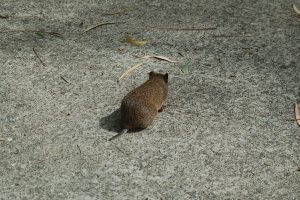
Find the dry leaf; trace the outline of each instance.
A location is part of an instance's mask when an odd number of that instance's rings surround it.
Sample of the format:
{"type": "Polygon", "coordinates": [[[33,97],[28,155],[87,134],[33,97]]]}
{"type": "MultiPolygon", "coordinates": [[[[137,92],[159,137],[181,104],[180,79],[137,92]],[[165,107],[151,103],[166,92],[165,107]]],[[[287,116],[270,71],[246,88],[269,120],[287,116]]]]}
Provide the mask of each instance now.
{"type": "Polygon", "coordinates": [[[37,34],[41,39],[45,39],[43,38],[45,37],[43,33],[39,32],[36,32],[36,36],[37,34]]]}
{"type": "Polygon", "coordinates": [[[144,63],[139,63],[134,65],[126,71],[119,77],[118,81],[120,81],[122,79],[128,74],[135,69],[142,65],[144,63]]]}
{"type": "Polygon", "coordinates": [[[296,122],[300,128],[300,113],[297,103],[295,103],[294,108],[295,118],[296,122]]]}
{"type": "Polygon", "coordinates": [[[300,5],[293,4],[293,8],[298,15],[300,15],[300,5]]]}
{"type": "Polygon", "coordinates": [[[132,38],[128,38],[127,42],[128,40],[128,44],[129,43],[136,46],[143,46],[147,44],[147,41],[143,41],[134,39],[132,38]]]}
{"type": "Polygon", "coordinates": [[[172,60],[164,56],[145,56],[141,58],[145,59],[154,58],[161,60],[167,61],[173,63],[179,63],[179,61],[172,60]]]}
{"type": "Polygon", "coordinates": [[[183,64],[180,66],[180,68],[181,72],[186,74],[187,73],[189,72],[189,68],[190,62],[188,62],[183,64]]]}

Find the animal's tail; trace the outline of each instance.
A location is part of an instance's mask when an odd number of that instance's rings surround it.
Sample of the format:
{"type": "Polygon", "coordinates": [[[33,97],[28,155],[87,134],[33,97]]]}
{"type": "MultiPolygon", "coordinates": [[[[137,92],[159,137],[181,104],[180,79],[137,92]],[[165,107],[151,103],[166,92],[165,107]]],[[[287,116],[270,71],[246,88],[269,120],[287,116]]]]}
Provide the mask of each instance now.
{"type": "Polygon", "coordinates": [[[122,135],[123,134],[127,133],[128,129],[124,129],[122,130],[117,134],[108,139],[108,141],[110,141],[122,135]]]}

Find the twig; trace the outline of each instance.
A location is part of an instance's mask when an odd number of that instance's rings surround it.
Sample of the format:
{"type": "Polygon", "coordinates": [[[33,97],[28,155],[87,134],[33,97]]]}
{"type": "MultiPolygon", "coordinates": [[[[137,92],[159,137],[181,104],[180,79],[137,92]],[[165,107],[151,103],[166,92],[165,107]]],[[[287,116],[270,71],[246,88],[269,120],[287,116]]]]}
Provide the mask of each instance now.
{"type": "Polygon", "coordinates": [[[67,83],[70,83],[62,76],[60,76],[62,80],[63,80],[67,83]]]}
{"type": "Polygon", "coordinates": [[[154,58],[160,60],[167,61],[173,63],[179,63],[179,61],[173,60],[170,59],[164,56],[143,56],[145,57],[140,57],[144,59],[154,58]]]}
{"type": "Polygon", "coordinates": [[[119,77],[118,81],[120,81],[122,79],[128,74],[135,69],[141,66],[143,63],[139,63],[134,65],[126,71],[119,77]]]}
{"type": "Polygon", "coordinates": [[[7,19],[9,17],[6,15],[0,15],[0,19],[7,19]]]}
{"type": "Polygon", "coordinates": [[[116,148],[118,150],[122,153],[128,156],[129,154],[123,151],[116,145],[114,145],[116,148]]]}
{"type": "Polygon", "coordinates": [[[300,15],[300,6],[298,4],[298,6],[295,4],[293,4],[293,8],[295,12],[299,15],[300,15]]]}
{"type": "Polygon", "coordinates": [[[108,141],[111,141],[124,134],[122,133],[124,132],[121,132],[117,134],[108,139],[108,141]]]}
{"type": "Polygon", "coordinates": [[[178,52],[178,54],[183,57],[184,57],[184,54],[182,52],[178,52]]]}
{"type": "Polygon", "coordinates": [[[131,11],[136,10],[134,8],[128,9],[130,8],[126,9],[123,10],[110,13],[104,13],[103,16],[118,15],[123,14],[127,14],[131,11]]]}
{"type": "Polygon", "coordinates": [[[165,30],[169,30],[184,31],[194,31],[209,30],[213,30],[217,29],[217,27],[213,27],[201,28],[184,28],[168,27],[148,27],[151,28],[165,30]]]}
{"type": "Polygon", "coordinates": [[[62,35],[60,33],[54,32],[44,32],[47,33],[50,35],[57,37],[62,38],[62,35]]]}
{"type": "Polygon", "coordinates": [[[117,11],[119,12],[108,13],[104,13],[103,16],[107,16],[116,15],[126,14],[130,12],[128,11],[117,11]]]}
{"type": "Polygon", "coordinates": [[[85,30],[84,29],[84,33],[85,33],[91,30],[101,26],[108,25],[116,24],[116,22],[106,22],[108,23],[104,23],[98,24],[94,26],[90,27],[85,30]]]}
{"type": "Polygon", "coordinates": [[[34,47],[33,50],[33,51],[42,64],[42,65],[46,67],[46,65],[45,64],[37,53],[34,47]]]}
{"type": "Polygon", "coordinates": [[[124,11],[117,11],[119,12],[108,13],[104,13],[103,16],[116,15],[124,13],[124,11]]]}
{"type": "Polygon", "coordinates": [[[76,145],[78,149],[80,154],[82,154],[81,150],[78,144],[76,145]]]}
{"type": "Polygon", "coordinates": [[[43,33],[51,35],[57,37],[62,38],[62,35],[60,33],[56,32],[43,31],[35,30],[21,30],[17,29],[15,30],[10,30],[4,31],[0,31],[0,33],[4,33],[15,32],[28,32],[39,33],[43,33]]]}
{"type": "Polygon", "coordinates": [[[255,35],[247,34],[245,35],[213,35],[213,37],[229,37],[227,38],[234,37],[252,37],[255,35]]]}
{"type": "Polygon", "coordinates": [[[0,141],[5,141],[5,139],[4,138],[0,138],[0,141]]]}
{"type": "Polygon", "coordinates": [[[298,106],[298,105],[296,102],[294,106],[295,119],[298,126],[300,127],[300,112],[298,106]]]}

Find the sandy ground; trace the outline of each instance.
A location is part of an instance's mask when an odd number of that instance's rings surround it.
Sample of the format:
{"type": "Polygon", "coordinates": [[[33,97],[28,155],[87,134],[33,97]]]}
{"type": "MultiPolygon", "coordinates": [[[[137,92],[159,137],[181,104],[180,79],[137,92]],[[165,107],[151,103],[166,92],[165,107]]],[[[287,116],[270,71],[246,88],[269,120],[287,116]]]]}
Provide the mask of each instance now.
{"type": "Polygon", "coordinates": [[[24,200],[47,199],[149,199],[296,199],[300,199],[300,142],[300,129],[294,122],[293,104],[300,99],[300,18],[292,8],[293,1],[274,1],[268,0],[254,1],[156,0],[150,1],[98,0],[35,1],[31,0],[1,0],[0,11],[0,192],[0,199],[20,199],[24,200]],[[123,135],[112,141],[107,141],[118,131],[120,101],[126,93],[146,80],[151,70],[170,73],[169,95],[164,112],[160,113],[151,127],[140,132],[123,135]],[[144,60],[139,57],[149,55],[161,55],[180,62],[174,63],[153,59],[144,60]],[[141,66],[119,82],[116,81],[129,67],[142,62],[141,66]],[[126,41],[129,37],[148,41],[145,46],[133,46],[126,41]],[[100,26],[84,33],[87,28],[104,23],[115,23],[100,26]]]}

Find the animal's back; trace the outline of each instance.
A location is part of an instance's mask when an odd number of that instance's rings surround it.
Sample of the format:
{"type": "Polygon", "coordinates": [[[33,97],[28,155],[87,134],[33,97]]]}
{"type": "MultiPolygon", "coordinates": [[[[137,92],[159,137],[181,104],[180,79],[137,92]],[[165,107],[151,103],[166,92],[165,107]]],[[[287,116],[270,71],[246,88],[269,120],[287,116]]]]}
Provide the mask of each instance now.
{"type": "MultiPolygon", "coordinates": [[[[128,129],[147,128],[152,122],[157,114],[158,110],[162,107],[163,103],[166,99],[167,95],[167,81],[163,79],[163,75],[158,76],[158,73],[154,73],[155,77],[151,77],[151,72],[150,75],[150,79],[138,87],[133,90],[124,97],[121,104],[121,108],[122,128],[124,129],[128,129]]],[[[167,73],[165,76],[167,77],[167,73]]]]}
{"type": "Polygon", "coordinates": [[[157,112],[155,105],[152,104],[152,105],[140,98],[136,98],[136,96],[129,96],[129,97],[123,100],[121,106],[121,108],[122,128],[129,129],[146,128],[150,125],[154,118],[157,112]]]}

